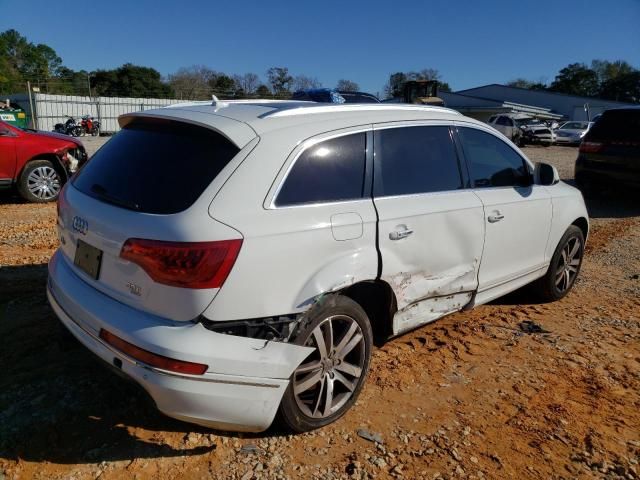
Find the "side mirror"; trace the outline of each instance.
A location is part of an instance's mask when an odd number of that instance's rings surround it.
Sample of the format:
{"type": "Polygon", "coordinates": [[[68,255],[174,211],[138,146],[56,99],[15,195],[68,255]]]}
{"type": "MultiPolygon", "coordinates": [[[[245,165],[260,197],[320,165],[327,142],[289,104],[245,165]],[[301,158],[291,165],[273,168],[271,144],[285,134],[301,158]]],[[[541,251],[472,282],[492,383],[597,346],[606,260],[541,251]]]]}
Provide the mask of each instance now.
{"type": "Polygon", "coordinates": [[[546,163],[539,162],[535,164],[534,175],[534,179],[535,183],[539,185],[548,186],[556,184],[560,181],[559,173],[555,167],[551,165],[546,163]]]}

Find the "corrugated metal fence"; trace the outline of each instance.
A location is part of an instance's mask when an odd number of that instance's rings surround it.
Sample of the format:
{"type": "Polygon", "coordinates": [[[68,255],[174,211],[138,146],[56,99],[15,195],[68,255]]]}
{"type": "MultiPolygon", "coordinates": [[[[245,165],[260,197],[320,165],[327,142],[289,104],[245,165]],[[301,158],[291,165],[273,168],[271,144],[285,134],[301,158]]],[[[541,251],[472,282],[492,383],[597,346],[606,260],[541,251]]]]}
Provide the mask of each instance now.
{"type": "Polygon", "coordinates": [[[107,133],[114,133],[120,130],[117,120],[118,116],[127,113],[157,108],[182,102],[176,99],[140,98],[75,96],[34,93],[32,99],[34,112],[32,116],[28,95],[15,95],[10,97],[13,103],[17,103],[28,112],[29,117],[33,117],[35,129],[52,131],[56,123],[63,123],[67,120],[67,116],[71,116],[79,120],[84,115],[90,115],[101,122],[101,131],[107,133]]]}

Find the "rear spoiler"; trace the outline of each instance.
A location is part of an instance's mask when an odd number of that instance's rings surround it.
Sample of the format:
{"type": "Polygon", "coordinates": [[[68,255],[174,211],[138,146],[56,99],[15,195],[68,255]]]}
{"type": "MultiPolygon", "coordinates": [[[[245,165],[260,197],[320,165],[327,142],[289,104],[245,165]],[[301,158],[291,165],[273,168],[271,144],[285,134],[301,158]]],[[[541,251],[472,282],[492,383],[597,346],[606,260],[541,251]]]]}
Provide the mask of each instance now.
{"type": "Polygon", "coordinates": [[[202,112],[195,110],[190,106],[179,108],[168,108],[149,110],[142,112],[134,112],[122,115],[118,117],[118,122],[121,128],[124,128],[136,119],[160,120],[180,122],[186,123],[213,130],[226,138],[241,149],[252,140],[257,137],[257,133],[247,124],[224,116],[202,112]]]}

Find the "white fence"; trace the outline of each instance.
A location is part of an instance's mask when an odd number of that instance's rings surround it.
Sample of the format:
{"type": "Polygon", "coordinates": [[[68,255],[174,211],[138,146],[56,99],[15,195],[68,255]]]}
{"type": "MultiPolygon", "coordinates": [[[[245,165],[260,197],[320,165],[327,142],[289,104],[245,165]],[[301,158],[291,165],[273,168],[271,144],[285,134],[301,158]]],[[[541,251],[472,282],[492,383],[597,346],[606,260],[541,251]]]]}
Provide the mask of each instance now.
{"type": "Polygon", "coordinates": [[[33,93],[32,100],[34,112],[31,112],[30,102],[27,94],[15,95],[9,97],[12,103],[20,105],[26,112],[28,116],[33,118],[34,127],[39,130],[52,131],[56,123],[64,123],[69,115],[79,120],[82,115],[90,115],[101,122],[101,131],[107,133],[114,133],[120,130],[117,120],[118,116],[132,112],[153,109],[181,102],[181,100],[173,99],[141,98],[107,97],[74,96],[33,93]]]}

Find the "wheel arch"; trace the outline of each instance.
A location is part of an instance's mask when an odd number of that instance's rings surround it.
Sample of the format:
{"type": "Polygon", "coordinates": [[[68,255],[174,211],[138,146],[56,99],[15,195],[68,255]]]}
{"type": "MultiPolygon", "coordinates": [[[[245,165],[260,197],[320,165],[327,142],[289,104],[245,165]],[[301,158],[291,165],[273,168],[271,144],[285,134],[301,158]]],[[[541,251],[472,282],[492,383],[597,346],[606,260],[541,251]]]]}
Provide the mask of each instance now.
{"type": "Polygon", "coordinates": [[[584,236],[584,237],[586,241],[589,231],[589,224],[588,220],[584,217],[580,217],[578,218],[572,222],[572,225],[574,225],[580,228],[584,236]]]}
{"type": "Polygon", "coordinates": [[[392,334],[393,317],[397,309],[396,297],[390,285],[386,282],[382,280],[366,280],[353,284],[335,293],[349,297],[361,306],[367,315],[370,321],[376,344],[380,344],[392,334]]]}
{"type": "Polygon", "coordinates": [[[21,178],[24,171],[31,162],[42,160],[46,160],[51,162],[56,170],[63,180],[63,184],[67,182],[69,178],[68,173],[63,164],[60,158],[56,154],[50,153],[45,153],[33,155],[32,157],[23,164],[18,175],[16,177],[17,181],[21,178]]]}

